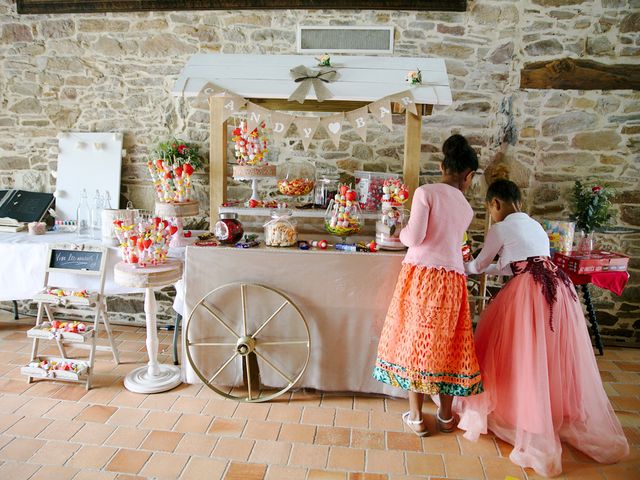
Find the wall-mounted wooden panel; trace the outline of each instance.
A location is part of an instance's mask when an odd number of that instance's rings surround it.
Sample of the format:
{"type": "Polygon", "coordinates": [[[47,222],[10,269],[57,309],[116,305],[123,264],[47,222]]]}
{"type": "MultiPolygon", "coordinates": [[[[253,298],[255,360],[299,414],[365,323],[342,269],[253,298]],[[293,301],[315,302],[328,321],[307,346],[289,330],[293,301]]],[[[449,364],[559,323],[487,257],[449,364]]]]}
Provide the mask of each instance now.
{"type": "Polygon", "coordinates": [[[566,89],[589,90],[624,90],[631,89],[640,90],[640,64],[614,64],[610,65],[588,60],[564,58],[556,60],[527,63],[521,71],[520,89],[566,89]]]}
{"type": "Polygon", "coordinates": [[[110,1],[94,0],[85,1],[73,0],[17,0],[17,12],[23,14],[110,12],[152,11],[163,10],[220,10],[265,9],[347,9],[445,11],[466,11],[467,0],[189,0],[185,1],[167,0],[114,0],[110,1]]]}

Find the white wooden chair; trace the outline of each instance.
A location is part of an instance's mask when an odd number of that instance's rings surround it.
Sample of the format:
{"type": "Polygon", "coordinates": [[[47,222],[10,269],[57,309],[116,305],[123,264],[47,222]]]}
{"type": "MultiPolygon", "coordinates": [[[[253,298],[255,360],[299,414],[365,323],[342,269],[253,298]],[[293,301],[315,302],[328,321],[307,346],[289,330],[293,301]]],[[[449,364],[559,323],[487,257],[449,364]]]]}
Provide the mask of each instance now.
{"type": "Polygon", "coordinates": [[[78,245],[55,245],[49,247],[43,290],[32,299],[38,303],[36,326],[28,331],[28,336],[33,339],[33,344],[30,363],[21,372],[27,376],[29,384],[36,378],[71,381],[85,383],[86,389],[90,390],[96,350],[111,351],[116,364],[119,364],[119,354],[113,338],[108,318],[106,300],[103,294],[105,279],[108,249],[100,246],[78,245]],[[50,281],[51,273],[79,276],[84,279],[94,278],[98,280],[98,288],[94,290],[67,289],[60,285],[53,285],[50,281]],[[38,355],[41,340],[56,341],[61,357],[38,355]],[[72,345],[77,348],[89,348],[89,361],[69,358],[64,345],[72,345]],[[92,324],[76,323],[68,318],[59,319],[55,316],[62,313],[71,318],[90,315],[94,318],[92,324]],[[108,337],[109,346],[97,346],[97,340],[101,320],[108,337]]]}

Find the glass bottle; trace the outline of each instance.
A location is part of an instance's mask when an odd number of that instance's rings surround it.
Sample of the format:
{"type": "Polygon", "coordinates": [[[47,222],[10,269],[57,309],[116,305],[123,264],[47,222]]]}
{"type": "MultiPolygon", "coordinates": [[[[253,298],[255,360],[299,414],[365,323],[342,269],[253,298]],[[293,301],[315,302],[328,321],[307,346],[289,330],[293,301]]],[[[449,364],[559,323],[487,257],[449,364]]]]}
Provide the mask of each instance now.
{"type": "Polygon", "coordinates": [[[238,219],[236,213],[220,213],[219,218],[214,227],[214,234],[219,241],[224,244],[234,244],[242,239],[244,232],[242,225],[238,219]]]}
{"type": "Polygon", "coordinates": [[[297,242],[298,238],[297,229],[297,224],[296,220],[292,218],[294,212],[289,209],[271,210],[271,220],[264,225],[265,246],[284,247],[294,246],[297,242]]]}
{"type": "Polygon", "coordinates": [[[338,191],[339,178],[337,175],[323,174],[317,179],[315,187],[315,206],[326,209],[332,199],[334,199],[338,191]]]}
{"type": "Polygon", "coordinates": [[[98,189],[96,191],[93,201],[93,205],[91,211],[91,220],[93,239],[100,239],[101,235],[101,221],[103,206],[103,200],[98,189]]]}
{"type": "Polygon", "coordinates": [[[110,195],[108,190],[105,191],[103,207],[105,209],[112,209],[112,207],[110,201],[110,195]]]}
{"type": "Polygon", "coordinates": [[[76,227],[77,234],[78,238],[91,238],[91,210],[89,206],[86,189],[83,189],[80,202],[77,208],[76,227]]]}

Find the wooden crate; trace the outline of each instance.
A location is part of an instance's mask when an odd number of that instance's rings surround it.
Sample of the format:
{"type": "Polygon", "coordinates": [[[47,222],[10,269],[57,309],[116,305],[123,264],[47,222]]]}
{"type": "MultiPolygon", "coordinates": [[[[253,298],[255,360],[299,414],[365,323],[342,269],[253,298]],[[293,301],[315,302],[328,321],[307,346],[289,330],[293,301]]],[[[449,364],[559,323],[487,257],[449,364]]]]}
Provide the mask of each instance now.
{"type": "Polygon", "coordinates": [[[629,259],[629,257],[618,253],[599,250],[595,250],[587,254],[582,254],[578,252],[571,252],[568,254],[564,254],[557,252],[554,255],[554,263],[564,270],[578,274],[584,274],[607,271],[626,271],[629,259]]]}
{"type": "Polygon", "coordinates": [[[78,333],[59,331],[50,331],[51,326],[50,322],[44,322],[42,325],[34,327],[27,331],[27,336],[30,338],[36,338],[50,340],[57,338],[64,341],[80,343],[84,343],[92,339],[94,329],[93,325],[86,325],[86,331],[82,333],[78,333]]]}
{"type": "Polygon", "coordinates": [[[21,374],[31,377],[36,378],[71,381],[86,381],[89,371],[89,363],[85,361],[73,359],[65,359],[60,357],[48,356],[38,356],[35,361],[39,362],[46,359],[49,362],[66,362],[79,365],[80,367],[77,371],[55,370],[46,370],[42,368],[30,366],[29,364],[21,368],[21,374]]]}

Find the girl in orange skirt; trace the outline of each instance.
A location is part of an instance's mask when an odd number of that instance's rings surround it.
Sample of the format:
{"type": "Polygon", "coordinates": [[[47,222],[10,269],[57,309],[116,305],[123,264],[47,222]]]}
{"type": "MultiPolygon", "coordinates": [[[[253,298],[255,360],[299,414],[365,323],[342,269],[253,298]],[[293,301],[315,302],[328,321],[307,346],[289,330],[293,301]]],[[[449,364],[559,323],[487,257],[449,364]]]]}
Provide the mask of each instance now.
{"type": "Polygon", "coordinates": [[[435,417],[441,432],[451,432],[455,428],[451,407],[454,396],[469,396],[483,391],[478,362],[475,353],[471,319],[467,297],[466,279],[461,248],[461,241],[473,217],[473,210],[462,193],[467,190],[478,167],[477,155],[462,135],[452,135],[443,145],[444,160],[441,165],[442,176],[441,183],[421,186],[415,191],[412,203],[410,220],[399,236],[408,248],[381,334],[373,376],[377,380],[409,391],[409,411],[403,414],[403,420],[419,437],[429,434],[422,416],[423,395],[439,395],[440,407],[435,417]]]}

